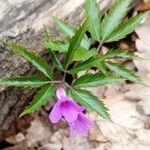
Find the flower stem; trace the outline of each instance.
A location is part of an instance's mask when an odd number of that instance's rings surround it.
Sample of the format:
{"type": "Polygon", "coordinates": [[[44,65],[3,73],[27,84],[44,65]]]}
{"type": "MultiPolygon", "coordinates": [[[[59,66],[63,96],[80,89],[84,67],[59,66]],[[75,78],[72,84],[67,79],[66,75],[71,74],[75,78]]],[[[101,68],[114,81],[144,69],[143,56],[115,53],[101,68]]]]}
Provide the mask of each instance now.
{"type": "Polygon", "coordinates": [[[75,91],[70,85],[65,82],[64,82],[67,87],[74,91],[75,91]]]}
{"type": "Polygon", "coordinates": [[[99,53],[101,49],[103,42],[103,40],[101,40],[97,49],[98,54],[99,53]]]}
{"type": "Polygon", "coordinates": [[[49,81],[49,83],[62,83],[64,81],[57,81],[53,80],[55,81],[49,81]]]}

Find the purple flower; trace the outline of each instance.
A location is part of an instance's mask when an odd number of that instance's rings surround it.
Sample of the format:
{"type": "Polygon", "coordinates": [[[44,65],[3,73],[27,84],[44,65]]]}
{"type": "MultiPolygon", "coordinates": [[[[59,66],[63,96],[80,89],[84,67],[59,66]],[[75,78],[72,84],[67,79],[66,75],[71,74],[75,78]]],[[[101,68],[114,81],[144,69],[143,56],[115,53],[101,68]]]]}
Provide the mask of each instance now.
{"type": "Polygon", "coordinates": [[[70,128],[70,133],[73,134],[75,132],[79,133],[81,135],[86,136],[88,132],[89,129],[93,127],[93,123],[89,120],[87,119],[83,113],[79,113],[77,118],[74,122],[70,122],[69,124],[70,128]]]}
{"type": "Polygon", "coordinates": [[[69,97],[66,94],[64,89],[63,88],[59,88],[56,92],[56,94],[58,99],[57,103],[54,106],[49,116],[50,120],[54,123],[57,123],[63,116],[68,123],[70,127],[70,131],[73,132],[75,131],[81,134],[82,135],[86,135],[88,131],[88,129],[92,127],[92,123],[87,119],[83,113],[83,112],[85,109],[84,107],[80,106],[76,103],[69,97]]]}
{"type": "Polygon", "coordinates": [[[57,123],[63,116],[67,121],[68,122],[72,122],[76,120],[78,116],[78,114],[84,110],[84,107],[82,107],[77,104],[69,97],[67,97],[67,96],[64,89],[62,88],[61,88],[57,90],[56,93],[58,100],[56,104],[55,104],[51,113],[50,114],[50,119],[53,123],[57,123]]]}

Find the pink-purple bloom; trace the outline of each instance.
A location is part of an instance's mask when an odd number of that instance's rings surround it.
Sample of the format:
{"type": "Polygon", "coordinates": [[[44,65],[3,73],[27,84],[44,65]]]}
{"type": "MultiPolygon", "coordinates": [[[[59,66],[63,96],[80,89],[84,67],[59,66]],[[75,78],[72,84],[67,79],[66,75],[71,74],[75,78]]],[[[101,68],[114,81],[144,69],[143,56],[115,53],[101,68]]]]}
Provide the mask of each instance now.
{"type": "Polygon", "coordinates": [[[69,124],[70,128],[70,132],[72,133],[76,132],[80,134],[81,135],[82,135],[86,136],[89,129],[93,127],[93,125],[91,121],[87,119],[85,115],[83,113],[79,113],[77,118],[74,122],[70,122],[69,124]]]}
{"type": "Polygon", "coordinates": [[[58,88],[56,92],[56,95],[58,99],[57,103],[54,106],[49,116],[49,117],[52,122],[53,123],[57,123],[63,116],[68,123],[70,127],[70,133],[77,132],[82,135],[87,135],[88,130],[93,126],[92,122],[87,119],[83,112],[86,109],[82,106],[80,106],[76,103],[69,97],[66,94],[64,89],[62,88],[58,88]]]}

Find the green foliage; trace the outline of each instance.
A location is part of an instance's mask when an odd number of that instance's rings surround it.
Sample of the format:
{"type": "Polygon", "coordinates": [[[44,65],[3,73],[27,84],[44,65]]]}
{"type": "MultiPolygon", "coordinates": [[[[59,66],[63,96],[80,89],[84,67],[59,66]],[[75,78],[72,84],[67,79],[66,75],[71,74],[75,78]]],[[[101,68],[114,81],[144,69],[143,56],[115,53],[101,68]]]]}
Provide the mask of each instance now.
{"type": "MultiPolygon", "coordinates": [[[[57,19],[56,17],[54,20],[57,27],[64,32],[67,36],[72,37],[75,35],[75,29],[65,22],[65,21],[57,19]]],[[[81,42],[81,46],[86,49],[89,49],[90,45],[90,42],[86,35],[84,35],[84,37],[82,41],[81,42]]]]}
{"type": "Polygon", "coordinates": [[[25,87],[29,87],[33,88],[37,87],[36,88],[44,85],[49,83],[50,82],[46,79],[41,77],[36,76],[32,76],[30,77],[13,77],[2,79],[0,79],[0,85],[9,86],[25,87]]]}
{"type": "Polygon", "coordinates": [[[69,44],[69,48],[67,54],[66,55],[65,64],[65,68],[67,68],[70,62],[71,62],[75,52],[80,46],[80,44],[84,36],[84,35],[87,28],[86,23],[85,21],[76,32],[75,34],[71,39],[69,44]]]}
{"type": "Polygon", "coordinates": [[[94,57],[97,53],[96,49],[94,48],[93,48],[89,50],[88,50],[84,48],[81,48],[81,47],[76,51],[75,52],[75,53],[73,57],[73,61],[84,61],[92,57],[93,55],[94,57]]]}
{"type": "Polygon", "coordinates": [[[105,106],[103,102],[99,100],[96,96],[92,95],[89,91],[79,89],[73,90],[75,89],[70,89],[69,91],[69,95],[75,100],[86,107],[93,111],[95,111],[104,118],[109,119],[107,120],[111,120],[111,119],[109,115],[108,110],[105,106]]]}
{"type": "Polygon", "coordinates": [[[120,57],[126,59],[132,59],[136,57],[133,53],[126,51],[128,50],[114,49],[110,49],[112,50],[108,50],[108,51],[104,56],[104,58],[109,58],[120,57]]]}
{"type": "Polygon", "coordinates": [[[100,61],[100,58],[98,57],[93,57],[87,60],[82,63],[80,63],[68,71],[68,72],[73,74],[74,73],[78,73],[76,72],[82,71],[88,69],[97,65],[97,63],[101,62],[100,61]]]}
{"type": "Polygon", "coordinates": [[[124,38],[129,34],[133,32],[134,30],[139,24],[146,15],[148,13],[144,13],[140,14],[131,18],[130,19],[125,21],[118,26],[109,36],[106,40],[106,42],[110,42],[117,41],[124,38]]]}
{"type": "Polygon", "coordinates": [[[37,69],[44,73],[44,76],[45,74],[48,78],[52,79],[53,78],[53,74],[52,70],[49,66],[45,61],[45,60],[38,56],[32,52],[30,52],[25,48],[22,46],[18,45],[14,43],[7,43],[8,48],[12,49],[12,50],[21,56],[25,59],[30,62],[35,66],[37,67],[37,69]]]}
{"type": "Polygon", "coordinates": [[[80,71],[85,71],[83,70],[90,69],[91,67],[95,67],[99,69],[99,71],[106,75],[107,75],[107,72],[105,62],[101,56],[95,56],[94,54],[94,57],[92,57],[89,59],[81,63],[80,63],[69,70],[67,71],[72,74],[77,73],[80,71]]]}
{"type": "Polygon", "coordinates": [[[141,83],[141,81],[139,77],[135,75],[136,74],[132,71],[127,69],[120,65],[116,63],[108,62],[106,62],[107,67],[111,70],[115,72],[126,79],[127,79],[134,82],[141,83]]]}
{"type": "Polygon", "coordinates": [[[43,87],[42,88],[34,97],[33,101],[27,106],[26,107],[24,111],[22,112],[20,116],[22,116],[28,113],[32,113],[38,110],[41,106],[45,105],[48,101],[51,101],[54,96],[55,92],[55,88],[53,84],[52,85],[48,84],[50,85],[47,85],[43,87]]]}
{"type": "Polygon", "coordinates": [[[102,39],[105,40],[108,38],[108,37],[112,32],[121,22],[122,20],[125,16],[126,15],[130,5],[131,1],[132,0],[117,0],[117,1],[110,9],[108,13],[108,15],[107,13],[102,21],[101,27],[102,33],[102,39]]]}
{"type": "Polygon", "coordinates": [[[105,64],[105,60],[101,59],[99,59],[96,64],[96,66],[99,70],[100,72],[107,76],[107,68],[105,64]]]}
{"type": "Polygon", "coordinates": [[[85,15],[87,19],[87,23],[88,29],[94,39],[98,41],[100,40],[100,31],[101,27],[100,25],[101,21],[100,16],[100,12],[98,4],[97,5],[96,0],[85,0],[85,15]]]}
{"type": "MultiPolygon", "coordinates": [[[[51,56],[52,61],[55,66],[58,70],[63,70],[63,67],[61,63],[51,48],[49,46],[48,50],[51,56]]],[[[52,40],[51,39],[50,37],[47,29],[45,25],[44,27],[45,38],[44,45],[46,47],[47,42],[52,40]]],[[[68,47],[67,48],[68,50],[68,47]]]]}
{"type": "Polygon", "coordinates": [[[58,70],[62,71],[63,69],[63,67],[61,63],[54,53],[50,52],[50,53],[52,57],[51,58],[53,63],[58,70]]]}
{"type": "Polygon", "coordinates": [[[49,33],[47,28],[44,24],[43,26],[43,30],[45,35],[44,38],[44,45],[50,38],[49,33]]]}
{"type": "MultiPolygon", "coordinates": [[[[89,92],[79,88],[85,88],[101,86],[108,84],[112,84],[120,81],[126,79],[140,84],[144,84],[139,77],[135,75],[134,71],[132,71],[119,64],[113,62],[118,62],[114,59],[122,58],[126,60],[131,60],[138,57],[132,53],[125,50],[117,49],[110,49],[104,55],[101,50],[103,43],[107,43],[117,41],[124,38],[129,34],[134,31],[135,27],[137,27],[141,21],[146,15],[148,13],[142,13],[138,15],[125,20],[123,20],[130,8],[131,0],[116,0],[116,3],[106,12],[104,16],[101,16],[98,4],[97,4],[96,0],[85,0],[85,6],[84,4],[85,14],[85,19],[84,23],[80,26],[76,28],[71,26],[67,23],[54,17],[55,25],[66,35],[64,40],[56,40],[49,36],[48,29],[44,26],[45,38],[44,43],[44,47],[48,50],[53,70],[50,66],[46,61],[24,47],[13,43],[6,43],[7,47],[11,49],[18,54],[31,63],[47,77],[38,77],[34,76],[28,77],[12,77],[4,79],[0,79],[0,85],[35,88],[41,88],[41,90],[35,95],[34,99],[25,109],[21,115],[33,112],[37,110],[47,102],[52,100],[55,94],[55,85],[60,84],[69,88],[69,93],[72,98],[86,107],[96,112],[106,119],[111,120],[111,119],[108,113],[108,109],[105,107],[103,102],[89,92]],[[68,74],[72,74],[73,79],[73,83],[70,85],[64,82],[68,74]],[[55,80],[57,73],[63,75],[63,79],[59,81],[60,80],[55,80]],[[78,72],[85,71],[85,74],[78,78],[78,72]],[[88,74],[89,69],[96,70],[91,73],[93,74],[88,74]],[[62,56],[60,60],[58,56],[62,56]]],[[[111,45],[105,45],[108,49],[111,45]]]]}
{"type": "Polygon", "coordinates": [[[83,39],[84,40],[82,40],[80,45],[82,45],[80,46],[86,49],[89,49],[91,44],[89,39],[85,34],[83,39]]]}
{"type": "Polygon", "coordinates": [[[83,88],[88,87],[95,87],[104,85],[109,84],[110,84],[121,81],[122,79],[119,77],[114,76],[112,75],[108,75],[106,76],[102,74],[98,73],[94,74],[90,74],[84,75],[79,78],[74,82],[74,86],[77,87],[85,87],[83,88]]]}
{"type": "Polygon", "coordinates": [[[55,16],[54,19],[56,26],[68,36],[70,37],[74,36],[75,32],[73,27],[72,27],[64,21],[56,18],[55,16]]]}
{"type": "MultiPolygon", "coordinates": [[[[45,43],[45,48],[46,48],[50,51],[57,51],[61,53],[65,53],[68,52],[69,46],[69,42],[57,41],[48,40],[50,41],[46,42],[45,43]]],[[[87,52],[88,48],[82,47],[81,46],[78,50],[80,49],[83,53],[83,50],[85,53],[85,49],[87,53],[88,51],[87,52]]],[[[78,55],[76,51],[75,53],[77,54],[74,54],[79,56],[76,57],[80,57],[79,54],[78,55]]],[[[90,53],[89,51],[90,56],[92,53],[93,52],[90,53]]],[[[86,42],[85,39],[84,41],[86,42]]]]}
{"type": "Polygon", "coordinates": [[[67,52],[68,51],[69,43],[67,43],[63,41],[57,41],[47,40],[49,41],[45,42],[45,48],[46,48],[50,51],[54,51],[63,52],[67,52]]]}

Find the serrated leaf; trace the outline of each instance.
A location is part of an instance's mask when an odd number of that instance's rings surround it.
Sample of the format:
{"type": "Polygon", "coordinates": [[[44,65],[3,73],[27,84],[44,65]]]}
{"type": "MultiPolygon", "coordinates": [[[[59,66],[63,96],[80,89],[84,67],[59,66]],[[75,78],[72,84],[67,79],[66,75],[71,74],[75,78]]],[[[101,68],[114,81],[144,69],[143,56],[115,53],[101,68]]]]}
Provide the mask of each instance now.
{"type": "Polygon", "coordinates": [[[117,0],[117,1],[110,9],[108,13],[108,14],[105,15],[103,21],[102,19],[102,24],[101,28],[102,32],[102,38],[103,40],[107,39],[107,38],[112,32],[121,22],[121,21],[125,16],[129,8],[131,1],[132,0],[117,0]]]}
{"type": "Polygon", "coordinates": [[[128,69],[127,69],[120,65],[112,62],[105,62],[108,68],[113,71],[117,73],[119,75],[129,80],[134,82],[141,83],[142,82],[138,76],[136,76],[134,72],[128,69]]]}
{"type": "Polygon", "coordinates": [[[85,61],[84,62],[77,65],[68,71],[70,73],[76,73],[80,71],[82,71],[88,69],[97,65],[98,62],[99,64],[99,59],[101,58],[98,57],[93,57],[85,61]]]}
{"type": "MultiPolygon", "coordinates": [[[[48,50],[52,57],[51,58],[53,63],[58,70],[63,70],[63,67],[61,63],[53,51],[49,48],[48,49],[48,50]]],[[[51,38],[50,37],[47,29],[45,25],[44,27],[45,39],[44,44],[45,46],[47,42],[51,40],[51,38]]]]}
{"type": "Polygon", "coordinates": [[[48,30],[46,26],[44,25],[43,24],[44,35],[45,33],[44,37],[44,39],[45,37],[44,42],[47,42],[50,38],[48,30]]]}
{"type": "Polygon", "coordinates": [[[68,51],[69,43],[62,41],[56,41],[58,40],[55,41],[50,38],[52,37],[50,37],[47,29],[45,25],[44,27],[45,39],[44,43],[44,47],[50,51],[51,52],[52,51],[67,52],[68,51]]]}
{"type": "Polygon", "coordinates": [[[101,31],[100,25],[101,21],[100,16],[100,12],[99,7],[96,1],[97,0],[85,0],[85,14],[87,19],[87,23],[88,29],[94,39],[98,41],[100,40],[100,31],[101,33],[100,29],[101,31]]]}
{"type": "Polygon", "coordinates": [[[105,61],[103,60],[99,60],[97,63],[96,67],[98,68],[100,72],[101,72],[107,76],[107,68],[105,64],[105,61]]]}
{"type": "Polygon", "coordinates": [[[38,56],[32,52],[29,52],[25,47],[18,45],[14,43],[7,43],[8,48],[12,49],[12,50],[18,54],[31,63],[35,66],[38,67],[36,68],[45,74],[43,75],[45,75],[51,79],[53,78],[53,74],[52,70],[49,66],[45,61],[45,60],[38,56]]]}
{"type": "Polygon", "coordinates": [[[72,74],[74,73],[78,73],[77,72],[89,69],[92,67],[95,67],[99,69],[103,74],[107,75],[106,64],[105,66],[103,58],[99,57],[100,56],[97,56],[93,57],[81,63],[80,63],[69,70],[67,71],[72,74]]]}
{"type": "MultiPolygon", "coordinates": [[[[54,19],[55,23],[59,29],[63,31],[67,36],[72,37],[75,35],[75,29],[67,23],[65,21],[55,18],[54,19]]],[[[82,41],[81,42],[81,46],[87,49],[89,49],[90,45],[90,41],[86,35],[84,35],[84,37],[82,41]]]]}
{"type": "Polygon", "coordinates": [[[80,46],[86,49],[89,49],[91,44],[90,40],[89,39],[85,34],[84,37],[82,40],[80,45],[82,45],[80,46]]]}
{"type": "Polygon", "coordinates": [[[102,74],[97,73],[95,74],[90,74],[84,75],[80,77],[74,82],[74,86],[77,87],[95,87],[104,85],[108,84],[112,84],[114,83],[123,80],[119,77],[117,77],[112,75],[108,75],[106,76],[102,74]]]}
{"type": "Polygon", "coordinates": [[[45,48],[46,48],[51,51],[65,52],[69,51],[68,50],[69,44],[70,43],[61,41],[57,41],[47,40],[49,41],[45,42],[45,48]]]}
{"type": "Polygon", "coordinates": [[[132,58],[136,57],[133,53],[126,51],[128,50],[116,49],[110,49],[112,50],[108,50],[108,51],[104,56],[104,58],[110,58],[119,57],[129,59],[134,59],[132,58]]]}
{"type": "Polygon", "coordinates": [[[54,18],[55,23],[59,29],[63,31],[66,35],[71,37],[74,36],[75,32],[73,27],[72,27],[67,23],[65,21],[58,19],[55,17],[54,18]]]}
{"type": "Polygon", "coordinates": [[[79,89],[75,89],[77,90],[70,89],[69,91],[69,95],[75,100],[86,107],[93,111],[95,111],[104,118],[108,120],[112,120],[111,119],[109,115],[108,110],[105,106],[103,102],[99,100],[96,96],[93,95],[88,91],[83,90],[79,89]]]}
{"type": "Polygon", "coordinates": [[[138,15],[134,17],[133,17],[128,20],[127,20],[119,25],[110,35],[106,40],[106,42],[110,42],[117,41],[124,38],[129,34],[133,32],[134,30],[140,23],[147,13],[143,13],[138,15]]]}
{"type": "Polygon", "coordinates": [[[75,52],[80,46],[80,44],[84,36],[84,35],[87,28],[86,23],[85,21],[79,28],[76,32],[74,36],[72,37],[69,44],[69,48],[67,54],[66,55],[65,64],[65,68],[67,68],[70,62],[71,62],[75,52]]]}
{"type": "Polygon", "coordinates": [[[51,101],[55,93],[54,92],[55,90],[54,85],[47,85],[43,87],[42,88],[39,92],[38,90],[38,92],[34,97],[33,101],[27,106],[26,107],[24,111],[22,112],[20,116],[22,116],[28,113],[31,113],[37,111],[40,107],[44,105],[49,101],[51,101]]]}
{"type": "Polygon", "coordinates": [[[62,71],[63,69],[63,67],[61,63],[54,53],[51,53],[52,58],[51,56],[51,58],[53,63],[57,69],[62,71]]]}
{"type": "Polygon", "coordinates": [[[88,59],[97,54],[97,52],[95,48],[90,49],[92,50],[88,50],[86,49],[81,47],[81,48],[78,49],[75,53],[73,59],[73,61],[84,61],[88,59]]]}
{"type": "Polygon", "coordinates": [[[50,82],[46,79],[41,77],[36,76],[32,76],[30,77],[11,77],[3,79],[0,79],[0,85],[9,86],[25,87],[29,87],[33,88],[42,86],[49,83],[50,82]]]}

